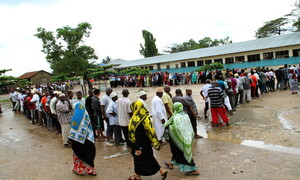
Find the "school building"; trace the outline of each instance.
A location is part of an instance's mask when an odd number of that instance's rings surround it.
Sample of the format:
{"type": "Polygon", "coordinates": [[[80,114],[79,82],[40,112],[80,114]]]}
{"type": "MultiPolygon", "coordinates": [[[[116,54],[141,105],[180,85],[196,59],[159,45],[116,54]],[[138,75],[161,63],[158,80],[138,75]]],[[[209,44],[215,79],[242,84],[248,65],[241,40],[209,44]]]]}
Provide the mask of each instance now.
{"type": "Polygon", "coordinates": [[[180,73],[191,72],[200,67],[206,64],[209,64],[215,62],[219,62],[224,65],[224,69],[262,67],[277,67],[281,65],[288,64],[288,65],[297,64],[300,62],[300,32],[295,32],[289,34],[264,38],[241,42],[206,48],[175,53],[140,59],[129,61],[123,61],[119,63],[115,70],[124,70],[133,67],[137,67],[151,70],[151,72],[164,71],[172,73],[180,73]]]}

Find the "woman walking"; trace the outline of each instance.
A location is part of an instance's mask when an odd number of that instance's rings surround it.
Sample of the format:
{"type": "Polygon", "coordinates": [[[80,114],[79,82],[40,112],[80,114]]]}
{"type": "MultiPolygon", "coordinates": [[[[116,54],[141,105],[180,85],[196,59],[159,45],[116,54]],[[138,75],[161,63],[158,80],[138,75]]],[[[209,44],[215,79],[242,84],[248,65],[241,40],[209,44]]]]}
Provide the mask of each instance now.
{"type": "Polygon", "coordinates": [[[90,118],[89,117],[85,108],[80,101],[75,104],[74,114],[71,121],[71,128],[69,136],[69,140],[70,140],[72,144],[73,156],[74,167],[73,170],[74,173],[80,175],[91,175],[96,176],[96,171],[94,167],[94,160],[96,151],[94,143],[94,136],[90,118]]]}
{"type": "Polygon", "coordinates": [[[132,102],[131,107],[133,114],[132,118],[130,120],[128,128],[129,132],[129,139],[131,142],[132,155],[134,159],[134,166],[135,174],[129,177],[128,180],[140,180],[142,176],[150,176],[155,174],[159,171],[161,175],[162,180],[166,179],[168,172],[160,167],[160,166],[153,155],[152,147],[157,150],[161,149],[160,148],[160,144],[157,139],[155,131],[150,119],[149,113],[141,101],[137,100],[139,101],[132,102]]]}
{"type": "Polygon", "coordinates": [[[192,145],[194,137],[194,133],[189,117],[183,110],[183,106],[179,101],[174,104],[174,113],[172,117],[166,122],[165,127],[169,130],[170,138],[169,137],[170,142],[170,146],[172,154],[172,161],[169,163],[165,162],[164,164],[170,169],[173,169],[173,165],[179,166],[179,170],[185,174],[183,175],[192,176],[198,176],[199,172],[193,160],[192,155],[192,145]]]}
{"type": "Polygon", "coordinates": [[[297,94],[299,89],[298,86],[298,82],[297,75],[294,70],[295,69],[291,69],[289,70],[290,72],[288,76],[290,89],[290,90],[292,93],[293,94],[297,94]]]}

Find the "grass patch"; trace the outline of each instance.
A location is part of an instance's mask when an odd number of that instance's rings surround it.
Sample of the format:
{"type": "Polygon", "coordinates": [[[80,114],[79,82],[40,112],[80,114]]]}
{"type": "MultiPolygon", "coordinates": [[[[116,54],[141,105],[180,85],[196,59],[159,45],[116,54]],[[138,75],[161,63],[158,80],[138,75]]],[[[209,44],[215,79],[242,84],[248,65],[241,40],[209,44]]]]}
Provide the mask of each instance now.
{"type": "Polygon", "coordinates": [[[2,99],[1,98],[0,103],[7,102],[11,102],[11,100],[9,99],[2,99]]]}

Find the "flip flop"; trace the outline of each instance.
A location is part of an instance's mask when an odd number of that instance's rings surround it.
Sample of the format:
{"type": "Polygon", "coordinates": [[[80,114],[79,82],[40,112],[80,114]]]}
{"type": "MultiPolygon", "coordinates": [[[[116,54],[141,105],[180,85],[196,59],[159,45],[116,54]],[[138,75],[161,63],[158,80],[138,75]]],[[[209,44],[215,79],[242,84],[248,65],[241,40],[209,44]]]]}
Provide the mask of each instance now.
{"type": "Polygon", "coordinates": [[[164,161],[165,166],[169,169],[172,170],[174,168],[172,167],[171,167],[169,163],[165,162],[164,161]]]}
{"type": "Polygon", "coordinates": [[[190,171],[186,173],[183,175],[190,176],[199,176],[201,174],[194,172],[196,171],[190,171]]]}
{"type": "Polygon", "coordinates": [[[161,175],[162,180],[165,180],[167,176],[168,172],[167,170],[165,173],[161,175]]]}
{"type": "Polygon", "coordinates": [[[136,176],[137,175],[133,175],[129,177],[128,176],[128,180],[141,180],[141,178],[138,179],[136,176]]]}

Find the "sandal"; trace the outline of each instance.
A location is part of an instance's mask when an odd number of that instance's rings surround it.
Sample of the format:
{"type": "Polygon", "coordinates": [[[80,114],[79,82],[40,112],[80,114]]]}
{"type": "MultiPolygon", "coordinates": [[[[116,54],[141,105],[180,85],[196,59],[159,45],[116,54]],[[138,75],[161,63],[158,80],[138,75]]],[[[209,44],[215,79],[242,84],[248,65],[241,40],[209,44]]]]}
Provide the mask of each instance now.
{"type": "Polygon", "coordinates": [[[129,177],[128,176],[128,180],[141,180],[141,178],[137,178],[137,176],[135,174],[133,175],[129,177]]]}
{"type": "Polygon", "coordinates": [[[164,174],[161,174],[161,179],[164,180],[166,179],[168,172],[167,170],[164,174]]]}
{"type": "Polygon", "coordinates": [[[170,166],[171,163],[164,162],[165,166],[169,169],[172,170],[174,168],[170,166]]]}
{"type": "Polygon", "coordinates": [[[190,176],[199,176],[200,175],[198,171],[190,171],[188,172],[187,172],[183,175],[190,176]]]}

